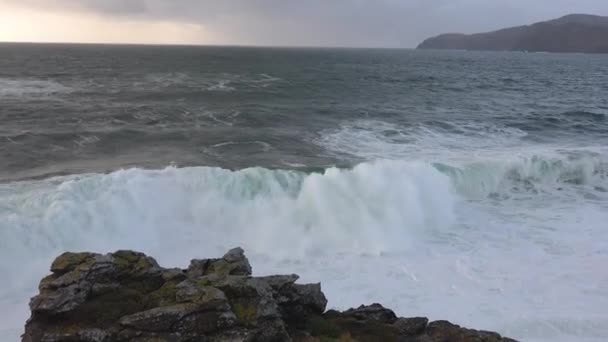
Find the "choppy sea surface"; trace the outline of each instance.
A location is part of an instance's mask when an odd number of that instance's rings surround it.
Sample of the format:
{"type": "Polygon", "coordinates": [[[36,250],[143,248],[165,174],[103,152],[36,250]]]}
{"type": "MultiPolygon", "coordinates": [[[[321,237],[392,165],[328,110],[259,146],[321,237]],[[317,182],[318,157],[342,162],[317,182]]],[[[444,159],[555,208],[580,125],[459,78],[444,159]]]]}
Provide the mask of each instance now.
{"type": "Polygon", "coordinates": [[[365,303],[382,302],[403,316],[424,315],[529,341],[606,341],[608,337],[608,55],[498,53],[396,50],[0,44],[0,275],[0,341],[17,341],[29,312],[27,304],[54,257],[64,251],[135,249],[151,254],[164,266],[185,266],[192,257],[214,257],[237,245],[244,247],[256,274],[299,273],[305,283],[321,281],[331,307],[341,309],[365,303]]]}

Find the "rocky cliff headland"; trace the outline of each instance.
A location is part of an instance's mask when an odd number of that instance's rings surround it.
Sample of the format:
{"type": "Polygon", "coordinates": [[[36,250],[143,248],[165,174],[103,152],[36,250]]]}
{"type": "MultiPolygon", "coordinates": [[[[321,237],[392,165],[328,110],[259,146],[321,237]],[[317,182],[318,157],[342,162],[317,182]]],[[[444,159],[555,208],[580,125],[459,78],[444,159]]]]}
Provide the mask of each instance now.
{"type": "Polygon", "coordinates": [[[31,317],[27,322],[22,340],[26,342],[118,342],[125,341],[148,342],[225,341],[413,341],[423,342],[446,341],[514,341],[496,333],[466,329],[445,321],[430,322],[424,317],[399,318],[390,310],[377,303],[340,312],[326,309],[327,300],[319,284],[297,284],[296,274],[253,277],[251,267],[242,249],[236,248],[217,259],[192,260],[188,269],[161,268],[153,258],[133,251],[120,251],[105,255],[89,253],[64,253],[52,263],[50,275],[41,280],[39,287],[40,293],[30,301],[31,317]]]}
{"type": "Polygon", "coordinates": [[[536,23],[531,25],[514,27],[491,32],[467,35],[463,34],[443,34],[426,40],[419,45],[417,49],[449,49],[472,50],[507,51],[553,52],[608,53],[608,17],[580,14],[572,14],[553,20],[536,23]]]}

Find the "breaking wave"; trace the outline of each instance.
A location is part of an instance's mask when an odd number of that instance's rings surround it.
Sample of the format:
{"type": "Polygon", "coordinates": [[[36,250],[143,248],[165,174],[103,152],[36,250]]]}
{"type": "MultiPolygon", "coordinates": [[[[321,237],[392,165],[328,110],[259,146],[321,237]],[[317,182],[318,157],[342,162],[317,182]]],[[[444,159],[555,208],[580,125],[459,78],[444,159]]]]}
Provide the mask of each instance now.
{"type": "Polygon", "coordinates": [[[578,196],[577,190],[584,189],[603,197],[608,190],[608,163],[598,155],[579,154],[570,157],[550,158],[537,156],[506,161],[486,161],[459,166],[399,161],[379,161],[360,164],[352,169],[328,169],[320,173],[252,168],[235,171],[209,167],[169,168],[161,170],[128,169],[104,175],[98,174],[61,177],[44,180],[0,185],[0,245],[4,260],[16,260],[6,255],[46,251],[50,255],[62,250],[85,247],[94,250],[124,247],[144,249],[183,244],[185,240],[195,244],[201,239],[224,242],[228,245],[241,244],[251,250],[303,254],[328,250],[350,252],[363,250],[372,254],[404,249],[414,235],[427,231],[448,229],[453,222],[452,211],[454,204],[461,199],[505,199],[513,196],[560,192],[566,196],[578,196]]]}
{"type": "Polygon", "coordinates": [[[608,161],[601,154],[581,151],[569,151],[551,156],[531,155],[497,159],[488,161],[471,163],[457,167],[442,163],[434,164],[441,172],[449,176],[458,192],[468,198],[506,198],[520,194],[537,194],[542,193],[555,194],[559,192],[570,195],[572,191],[587,190],[603,193],[608,192],[608,161]]]}
{"type": "Polygon", "coordinates": [[[253,250],[276,250],[281,246],[290,246],[287,253],[333,250],[352,251],[361,250],[377,253],[403,247],[409,232],[442,227],[450,224],[453,201],[449,179],[430,165],[389,161],[357,165],[353,170],[328,169],[323,173],[306,174],[302,172],[253,168],[236,171],[205,167],[179,169],[171,167],[157,171],[134,169],[120,171],[105,175],[91,175],[57,178],[40,182],[26,182],[3,185],[0,197],[1,234],[0,245],[3,252],[21,253],[31,251],[52,253],[61,250],[85,246],[95,250],[121,246],[144,249],[179,238],[177,245],[186,240],[208,239],[242,245],[253,250]]]}
{"type": "MultiPolygon", "coordinates": [[[[216,255],[229,247],[239,245],[262,261],[270,257],[269,267],[297,269],[299,273],[310,274],[306,269],[320,269],[317,279],[322,275],[342,305],[361,298],[340,297],[337,285],[343,283],[327,274],[337,274],[330,265],[353,268],[353,261],[373,263],[375,259],[365,259],[370,255],[388,263],[397,262],[383,256],[408,254],[428,272],[443,272],[445,260],[440,256],[454,244],[468,245],[458,231],[467,221],[462,221],[457,208],[473,199],[492,198],[486,204],[523,193],[528,197],[547,191],[560,191],[569,196],[579,196],[577,188],[590,189],[603,197],[608,186],[606,161],[600,155],[576,154],[569,157],[537,157],[456,165],[384,160],[362,163],[351,169],[330,168],[320,172],[307,173],[298,171],[252,168],[234,171],[211,167],[166,168],[161,170],[128,169],[106,174],[87,174],[57,177],[44,180],[0,184],[0,273],[9,276],[0,295],[0,303],[19,314],[5,326],[16,327],[27,317],[25,301],[35,292],[34,284],[44,275],[51,259],[65,250],[86,250],[104,252],[123,248],[140,250],[172,263],[185,262],[190,258],[216,255]],[[431,258],[430,265],[425,264],[425,256],[431,258]],[[297,263],[284,265],[282,260],[297,263]]],[[[411,279],[409,291],[421,296],[426,292],[415,276],[395,275],[393,268],[373,264],[381,269],[377,276],[391,276],[401,282],[411,279]]],[[[454,270],[459,280],[483,277],[466,264],[454,270]]],[[[488,218],[473,212],[471,220],[485,222],[488,218]]],[[[487,258],[497,258],[495,249],[483,250],[487,258]]],[[[18,336],[19,331],[7,330],[4,335],[18,336]]],[[[435,315],[445,312],[442,305],[435,315]]],[[[491,229],[490,236],[498,233],[491,229]]]]}

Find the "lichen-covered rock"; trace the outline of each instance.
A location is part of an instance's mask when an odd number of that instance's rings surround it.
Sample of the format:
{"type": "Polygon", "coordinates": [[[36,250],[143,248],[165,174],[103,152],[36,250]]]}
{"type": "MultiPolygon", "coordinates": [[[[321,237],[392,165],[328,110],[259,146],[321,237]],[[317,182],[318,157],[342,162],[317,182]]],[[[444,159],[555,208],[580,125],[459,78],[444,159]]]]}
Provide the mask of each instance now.
{"type": "MultiPolygon", "coordinates": [[[[325,310],[327,304],[327,300],[321,289],[320,284],[296,284],[290,280],[279,288],[275,288],[275,298],[279,304],[283,319],[289,322],[295,322],[305,320],[306,317],[312,314],[322,314],[325,310]]],[[[276,279],[271,279],[271,281],[276,281],[276,279]]]]}
{"type": "Polygon", "coordinates": [[[219,276],[237,275],[244,276],[250,276],[252,273],[252,269],[247,258],[245,257],[244,250],[239,247],[228,251],[221,259],[196,259],[192,260],[186,272],[190,278],[196,278],[211,274],[219,276]]]}
{"type": "Polygon", "coordinates": [[[55,259],[51,266],[51,272],[58,275],[64,274],[68,272],[72,271],[79,266],[89,263],[93,262],[95,254],[91,253],[74,253],[66,252],[55,259]]]}
{"type": "Polygon", "coordinates": [[[188,315],[189,315],[197,311],[195,305],[183,304],[175,304],[177,305],[159,307],[125,316],[119,319],[119,324],[124,327],[136,330],[148,332],[159,332],[170,331],[176,323],[188,315]]]}
{"type": "Polygon", "coordinates": [[[340,312],[331,310],[325,313],[327,300],[319,284],[295,284],[299,277],[295,274],[260,277],[252,277],[250,264],[241,248],[234,248],[219,259],[194,259],[186,270],[161,268],[153,258],[133,251],[121,251],[104,255],[89,253],[63,253],[51,265],[51,274],[40,281],[39,294],[30,301],[31,313],[22,340],[26,342],[133,342],[253,341],[419,341],[511,341],[495,333],[465,329],[444,321],[428,323],[427,318],[397,318],[393,311],[376,304],[340,312]]]}
{"type": "Polygon", "coordinates": [[[234,275],[252,275],[252,268],[248,260],[245,256],[243,248],[238,247],[229,251],[224,255],[222,259],[230,265],[231,265],[229,274],[234,275]]]}

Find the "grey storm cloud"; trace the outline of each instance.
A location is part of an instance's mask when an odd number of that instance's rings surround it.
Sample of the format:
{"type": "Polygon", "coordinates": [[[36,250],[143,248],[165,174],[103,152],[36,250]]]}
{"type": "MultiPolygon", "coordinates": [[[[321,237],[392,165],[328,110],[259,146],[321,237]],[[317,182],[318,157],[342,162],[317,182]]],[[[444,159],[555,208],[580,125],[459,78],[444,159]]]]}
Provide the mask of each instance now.
{"type": "Polygon", "coordinates": [[[491,30],[509,26],[520,25],[561,16],[569,13],[608,14],[608,0],[0,0],[40,9],[80,12],[90,12],[119,19],[154,20],[163,20],[201,25],[229,44],[298,45],[367,46],[412,47],[425,38],[445,32],[459,32],[468,33],[491,30]]]}

